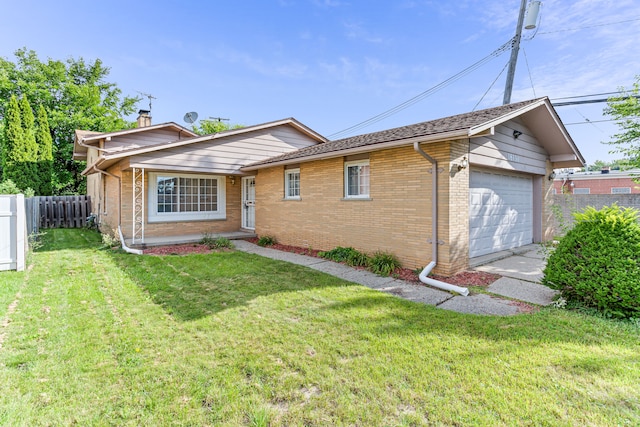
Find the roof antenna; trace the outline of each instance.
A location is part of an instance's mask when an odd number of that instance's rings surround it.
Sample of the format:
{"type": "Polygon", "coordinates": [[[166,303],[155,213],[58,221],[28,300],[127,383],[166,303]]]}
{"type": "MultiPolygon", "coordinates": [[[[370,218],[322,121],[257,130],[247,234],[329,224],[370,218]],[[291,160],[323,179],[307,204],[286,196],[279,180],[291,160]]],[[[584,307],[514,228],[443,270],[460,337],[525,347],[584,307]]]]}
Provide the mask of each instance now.
{"type": "Polygon", "coordinates": [[[214,117],[210,117],[207,119],[203,119],[206,121],[216,121],[218,122],[227,121],[231,120],[228,118],[214,117]]]}
{"type": "Polygon", "coordinates": [[[151,111],[152,107],[152,99],[157,99],[157,98],[153,96],[149,93],[145,93],[140,91],[136,91],[140,94],[149,99],[149,112],[151,111]]]}

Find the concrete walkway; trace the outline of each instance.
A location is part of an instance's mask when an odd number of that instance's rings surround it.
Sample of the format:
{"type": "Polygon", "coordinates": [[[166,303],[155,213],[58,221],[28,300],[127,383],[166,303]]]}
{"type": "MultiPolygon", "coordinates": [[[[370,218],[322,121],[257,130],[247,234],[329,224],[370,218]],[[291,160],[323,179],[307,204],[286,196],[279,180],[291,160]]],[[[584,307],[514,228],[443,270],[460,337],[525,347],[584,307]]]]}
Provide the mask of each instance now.
{"type": "Polygon", "coordinates": [[[464,313],[490,315],[513,315],[525,311],[520,301],[541,305],[549,305],[555,292],[531,280],[539,279],[544,263],[542,256],[534,256],[537,246],[531,248],[520,255],[511,254],[507,260],[503,259],[491,262],[486,258],[487,263],[476,269],[486,271],[504,276],[488,287],[489,292],[497,295],[477,294],[465,297],[424,285],[419,285],[388,277],[381,277],[368,271],[354,269],[348,266],[319,258],[296,254],[258,246],[244,240],[233,240],[238,250],[309,267],[355,283],[409,300],[436,306],[443,309],[464,313]],[[512,262],[508,260],[514,257],[519,258],[512,262]]]}

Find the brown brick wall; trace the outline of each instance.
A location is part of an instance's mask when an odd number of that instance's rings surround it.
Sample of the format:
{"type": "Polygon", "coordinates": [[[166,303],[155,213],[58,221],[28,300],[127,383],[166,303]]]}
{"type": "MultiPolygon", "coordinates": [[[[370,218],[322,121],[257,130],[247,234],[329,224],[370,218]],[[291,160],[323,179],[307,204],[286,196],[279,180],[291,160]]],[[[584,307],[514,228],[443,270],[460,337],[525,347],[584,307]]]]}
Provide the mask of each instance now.
{"type": "MultiPolygon", "coordinates": [[[[350,246],[369,253],[379,250],[387,251],[397,255],[406,267],[413,268],[425,266],[431,259],[431,209],[432,205],[430,163],[409,147],[370,152],[370,200],[344,200],[343,194],[344,158],[338,158],[309,162],[300,164],[301,200],[283,200],[284,178],[284,167],[276,167],[260,170],[256,177],[256,230],[258,234],[275,236],[281,243],[326,250],[339,246],[350,246]]],[[[466,154],[467,147],[457,147],[453,154],[450,143],[424,145],[424,150],[438,161],[443,171],[439,173],[439,239],[445,241],[439,248],[438,274],[449,274],[466,266],[468,230],[468,193],[454,199],[448,198],[451,188],[468,189],[468,170],[449,176],[451,155],[455,160],[466,154]],[[451,243],[453,238],[458,240],[461,235],[465,243],[451,243]],[[450,218],[454,227],[449,229],[450,218]]]]}
{"type": "MultiPolygon", "coordinates": [[[[630,194],[640,194],[640,185],[628,177],[612,178],[610,174],[601,174],[598,172],[593,174],[593,178],[588,179],[581,175],[579,179],[571,179],[571,174],[564,185],[564,193],[573,193],[573,189],[585,188],[589,188],[591,194],[612,194],[611,192],[612,188],[628,187],[632,190],[630,194]],[[573,188],[569,185],[573,183],[573,188]]],[[[554,181],[554,186],[556,190],[556,194],[562,194],[563,190],[562,186],[563,180],[558,179],[554,181]]]]}

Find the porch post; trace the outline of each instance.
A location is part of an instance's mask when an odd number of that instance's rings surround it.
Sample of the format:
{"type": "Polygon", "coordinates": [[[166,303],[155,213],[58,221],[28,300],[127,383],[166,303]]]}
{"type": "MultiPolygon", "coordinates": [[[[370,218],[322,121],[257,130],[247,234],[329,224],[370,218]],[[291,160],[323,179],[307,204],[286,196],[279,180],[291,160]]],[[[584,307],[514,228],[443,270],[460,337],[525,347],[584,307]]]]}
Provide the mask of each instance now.
{"type": "Polygon", "coordinates": [[[144,195],[145,191],[144,176],[145,169],[133,168],[132,179],[132,207],[133,205],[132,213],[133,217],[132,226],[133,230],[132,235],[132,244],[140,243],[144,243],[144,195]]]}

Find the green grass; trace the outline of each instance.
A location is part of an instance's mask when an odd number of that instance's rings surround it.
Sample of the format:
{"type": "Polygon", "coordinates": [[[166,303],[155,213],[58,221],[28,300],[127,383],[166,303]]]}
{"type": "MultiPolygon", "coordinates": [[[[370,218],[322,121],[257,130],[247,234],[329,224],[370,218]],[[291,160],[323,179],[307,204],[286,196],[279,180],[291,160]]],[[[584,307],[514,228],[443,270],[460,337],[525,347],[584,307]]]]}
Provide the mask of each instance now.
{"type": "Polygon", "coordinates": [[[186,425],[190,426],[217,425],[368,425],[597,425],[640,425],[640,331],[635,325],[556,309],[545,309],[536,314],[502,317],[464,315],[405,301],[301,267],[238,252],[228,252],[183,256],[139,256],[101,249],[100,234],[85,230],[52,230],[43,238],[45,246],[31,257],[29,269],[25,273],[0,272],[0,334],[5,336],[0,352],[0,425],[23,426],[60,425],[186,425]],[[17,299],[16,309],[7,314],[7,307],[17,299]]]}

